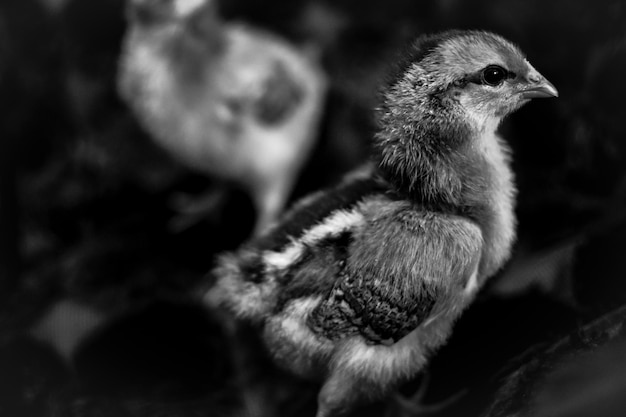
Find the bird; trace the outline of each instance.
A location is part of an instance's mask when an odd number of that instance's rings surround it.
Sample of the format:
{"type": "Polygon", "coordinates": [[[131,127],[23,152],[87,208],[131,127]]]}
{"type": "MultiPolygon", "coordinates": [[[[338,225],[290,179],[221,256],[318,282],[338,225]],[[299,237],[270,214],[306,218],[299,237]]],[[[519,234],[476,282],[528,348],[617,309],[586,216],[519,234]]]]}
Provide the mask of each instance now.
{"type": "MultiPolygon", "coordinates": [[[[319,61],[320,53],[314,45],[300,48],[277,35],[245,23],[224,20],[220,17],[214,0],[129,0],[127,11],[128,26],[119,60],[118,91],[139,123],[159,145],[184,166],[247,191],[257,212],[254,234],[258,234],[274,221],[281,212],[289,198],[299,173],[311,152],[318,134],[327,88],[327,76],[319,61]]],[[[215,205],[216,193],[209,193],[208,198],[197,199],[199,209],[203,200],[215,205]]],[[[196,208],[191,201],[181,212],[193,213],[196,208]]]]}
{"type": "Polygon", "coordinates": [[[367,400],[388,397],[398,385],[415,376],[428,364],[429,357],[449,339],[455,320],[468,307],[483,284],[501,268],[510,257],[516,234],[515,202],[516,196],[511,150],[496,130],[503,119],[534,98],[558,97],[558,90],[531,65],[517,46],[495,33],[478,30],[451,30],[418,36],[400,55],[380,87],[380,101],[376,111],[378,129],[372,138],[371,158],[334,185],[299,199],[268,232],[247,241],[234,251],[220,254],[210,274],[214,284],[203,294],[205,305],[238,323],[248,323],[257,329],[269,354],[278,365],[301,377],[318,379],[322,384],[317,398],[317,417],[341,416],[367,400]]]}

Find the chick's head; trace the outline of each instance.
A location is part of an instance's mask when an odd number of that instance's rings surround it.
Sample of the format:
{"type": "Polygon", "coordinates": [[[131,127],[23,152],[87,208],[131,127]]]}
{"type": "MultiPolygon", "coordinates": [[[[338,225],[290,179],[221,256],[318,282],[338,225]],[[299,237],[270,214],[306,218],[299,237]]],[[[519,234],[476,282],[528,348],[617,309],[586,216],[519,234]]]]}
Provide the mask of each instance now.
{"type": "Polygon", "coordinates": [[[502,118],[516,110],[533,98],[558,96],[557,89],[529,63],[523,54],[515,45],[495,34],[482,31],[449,31],[437,35],[420,37],[412,46],[403,63],[398,70],[399,76],[394,78],[390,90],[393,97],[391,101],[398,103],[397,93],[401,91],[410,93],[418,104],[432,106],[433,98],[442,109],[454,108],[461,111],[464,117],[475,122],[480,127],[493,124],[497,125],[502,118]]]}
{"type": "Polygon", "coordinates": [[[201,25],[202,17],[206,18],[210,16],[215,17],[215,6],[213,0],[128,0],[127,9],[127,17],[130,22],[146,27],[163,29],[177,27],[195,29],[201,25]]]}
{"type": "Polygon", "coordinates": [[[191,66],[203,69],[206,59],[211,59],[223,52],[224,46],[224,28],[217,9],[214,0],[128,0],[126,13],[128,22],[135,35],[140,41],[139,45],[146,45],[152,48],[158,48],[176,64],[177,71],[191,66]]]}

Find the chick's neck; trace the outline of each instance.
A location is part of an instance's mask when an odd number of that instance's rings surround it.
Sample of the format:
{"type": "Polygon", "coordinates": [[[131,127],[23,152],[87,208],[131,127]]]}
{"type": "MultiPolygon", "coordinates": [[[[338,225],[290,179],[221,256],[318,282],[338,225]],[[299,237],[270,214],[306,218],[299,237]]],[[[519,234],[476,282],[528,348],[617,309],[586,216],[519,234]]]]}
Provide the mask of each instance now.
{"type": "Polygon", "coordinates": [[[482,136],[493,135],[497,124],[479,127],[469,118],[456,102],[444,93],[436,94],[421,92],[405,82],[400,82],[385,95],[379,121],[381,127],[375,138],[374,158],[378,163],[381,174],[399,194],[424,206],[434,207],[440,210],[466,211],[482,205],[491,174],[487,159],[476,144],[480,142],[482,136]]]}

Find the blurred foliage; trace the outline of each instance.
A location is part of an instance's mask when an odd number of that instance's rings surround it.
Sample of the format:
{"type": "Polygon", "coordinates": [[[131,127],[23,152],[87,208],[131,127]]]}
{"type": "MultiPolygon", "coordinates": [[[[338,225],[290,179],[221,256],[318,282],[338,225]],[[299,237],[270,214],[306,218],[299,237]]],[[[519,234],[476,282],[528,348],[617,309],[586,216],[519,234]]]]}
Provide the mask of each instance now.
{"type": "MultiPolygon", "coordinates": [[[[230,350],[217,323],[183,300],[202,283],[216,253],[237,247],[246,237],[255,220],[249,198],[236,188],[215,214],[181,234],[167,228],[172,215],[171,200],[178,193],[199,193],[213,182],[176,164],[146,137],[119,99],[115,87],[116,65],[124,30],[123,0],[3,0],[0,4],[0,272],[0,290],[7,301],[0,306],[0,414],[16,416],[178,416],[233,415],[241,411],[241,383],[250,385],[279,416],[314,415],[316,386],[276,371],[259,350],[244,381],[229,368],[230,350]],[[56,300],[69,297],[106,313],[113,319],[81,345],[71,366],[42,342],[29,337],[28,330],[56,300]]],[[[346,0],[222,0],[219,7],[226,18],[263,26],[299,43],[319,45],[332,84],[318,145],[294,192],[293,199],[328,184],[366,159],[370,138],[375,128],[376,89],[387,65],[406,41],[421,33],[456,27],[493,30],[518,43],[538,70],[556,85],[562,96],[525,107],[504,123],[500,130],[512,146],[518,186],[519,243],[513,260],[462,319],[450,343],[433,357],[425,402],[437,402],[463,391],[458,402],[434,415],[477,417],[495,401],[501,404],[517,391],[496,392],[495,382],[512,370],[512,360],[537,343],[544,346],[626,303],[626,125],[623,120],[626,113],[626,4],[619,0],[576,1],[478,0],[474,1],[346,0]]],[[[606,362],[624,364],[624,356],[589,342],[583,350],[600,358],[572,362],[560,362],[552,377],[527,376],[537,383],[536,402],[547,409],[563,403],[556,383],[566,374],[581,382],[592,373],[594,385],[621,383],[606,362]]],[[[381,402],[356,415],[380,415],[393,409],[381,402]]],[[[527,356],[516,375],[537,366],[527,356]]],[[[562,407],[552,415],[580,415],[562,407]]],[[[419,378],[402,389],[409,393],[420,383],[419,378]]],[[[506,415],[497,405],[489,416],[506,415]]],[[[569,396],[590,387],[581,383],[569,396]]],[[[255,347],[259,342],[246,339],[244,344],[255,347]]]]}

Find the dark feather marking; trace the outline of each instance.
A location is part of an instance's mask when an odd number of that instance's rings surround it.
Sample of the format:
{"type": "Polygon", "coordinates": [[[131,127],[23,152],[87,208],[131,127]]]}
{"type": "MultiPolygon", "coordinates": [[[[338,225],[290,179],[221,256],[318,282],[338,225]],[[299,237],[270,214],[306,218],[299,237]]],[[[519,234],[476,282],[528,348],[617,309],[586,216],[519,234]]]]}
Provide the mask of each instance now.
{"type": "Polygon", "coordinates": [[[272,126],[280,124],[290,117],[303,100],[305,93],[303,89],[286,69],[284,64],[280,62],[276,62],[274,66],[274,70],[271,75],[265,82],[262,96],[253,104],[253,111],[257,119],[266,126],[272,126]]]}
{"type": "Polygon", "coordinates": [[[260,283],[264,281],[265,275],[265,264],[262,257],[257,253],[250,253],[246,252],[247,256],[240,255],[238,265],[241,273],[244,280],[254,283],[260,283]]]}
{"type": "Polygon", "coordinates": [[[346,210],[355,206],[360,200],[369,195],[388,191],[388,186],[379,179],[369,178],[360,179],[340,184],[333,188],[317,193],[315,200],[303,206],[297,206],[286,214],[281,224],[267,234],[251,242],[251,246],[261,250],[277,251],[284,247],[292,239],[301,236],[304,232],[323,220],[334,211],[341,209],[346,210]]]}
{"type": "Polygon", "coordinates": [[[378,344],[389,345],[398,341],[420,325],[430,314],[437,300],[437,289],[429,288],[423,281],[419,284],[422,288],[416,290],[413,297],[405,303],[396,303],[391,301],[372,280],[344,274],[340,284],[332,293],[331,297],[320,304],[308,318],[308,325],[316,332],[322,334],[331,340],[335,340],[359,334],[370,344],[378,344]]]}
{"type": "Polygon", "coordinates": [[[371,279],[354,278],[342,282],[341,288],[344,294],[344,298],[350,306],[361,318],[362,323],[360,329],[362,336],[371,343],[382,344],[395,343],[421,324],[428,316],[432,310],[437,299],[436,291],[432,291],[423,281],[419,281],[420,290],[414,290],[414,297],[408,302],[399,304],[391,301],[387,295],[371,279]]]}
{"type": "Polygon", "coordinates": [[[359,316],[354,313],[346,302],[342,300],[334,291],[331,298],[320,303],[307,318],[307,325],[313,332],[333,341],[356,336],[361,334],[362,323],[358,321],[359,316]]]}
{"type": "Polygon", "coordinates": [[[337,236],[332,236],[322,240],[314,247],[309,247],[296,264],[292,265],[286,273],[281,276],[279,282],[282,286],[280,293],[280,297],[276,306],[276,311],[282,310],[286,302],[293,299],[305,297],[319,293],[325,297],[329,294],[336,283],[339,274],[345,264],[345,260],[347,256],[347,249],[351,241],[351,233],[346,231],[337,236]]]}
{"type": "Polygon", "coordinates": [[[335,258],[340,262],[344,262],[347,256],[348,247],[352,241],[352,233],[348,231],[345,231],[336,236],[330,236],[320,241],[318,244],[319,247],[332,250],[335,254],[335,258]]]}

